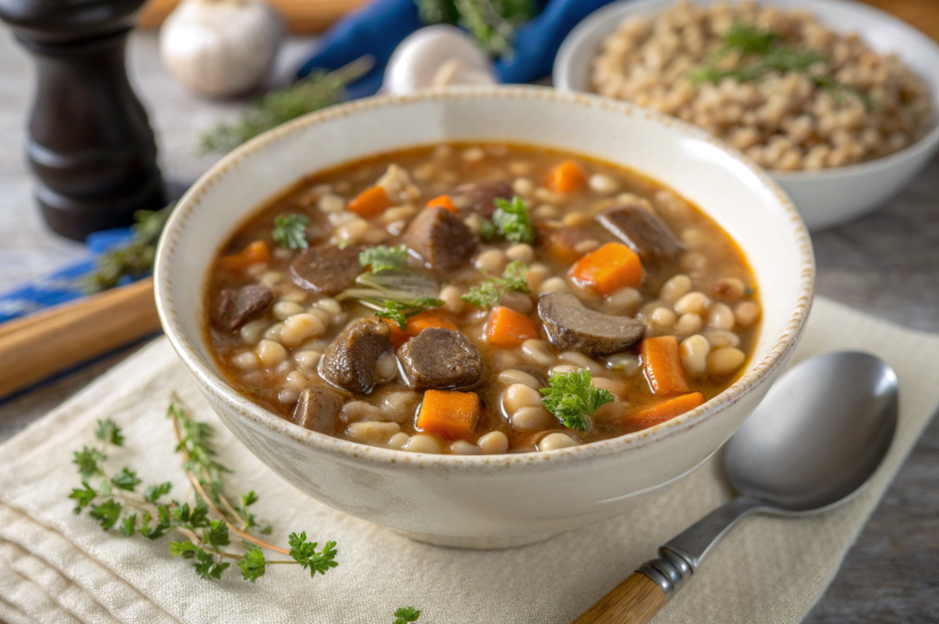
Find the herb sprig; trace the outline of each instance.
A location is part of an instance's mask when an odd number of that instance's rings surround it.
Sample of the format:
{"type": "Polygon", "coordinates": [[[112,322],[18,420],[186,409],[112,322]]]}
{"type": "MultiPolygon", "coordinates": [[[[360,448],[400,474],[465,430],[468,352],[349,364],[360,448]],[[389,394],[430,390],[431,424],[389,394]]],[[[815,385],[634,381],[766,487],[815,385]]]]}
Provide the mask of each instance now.
{"type": "Polygon", "coordinates": [[[288,249],[301,250],[307,249],[309,245],[306,235],[306,228],[310,222],[310,218],[303,214],[294,213],[292,214],[281,214],[276,216],[274,222],[274,227],[272,231],[272,237],[280,246],[288,249]]]}
{"type": "Polygon", "coordinates": [[[492,220],[497,232],[511,242],[531,244],[535,239],[535,231],[525,203],[520,197],[516,196],[510,201],[500,198],[493,200],[496,208],[492,216],[492,220]]]}
{"type": "Polygon", "coordinates": [[[469,31],[488,54],[495,56],[510,56],[516,29],[534,17],[537,11],[537,6],[533,0],[415,0],[421,20],[426,24],[447,23],[458,25],[469,31]]]}
{"type": "MultiPolygon", "coordinates": [[[[259,500],[254,491],[241,495],[241,506],[233,505],[225,493],[221,475],[230,471],[216,461],[211,441],[213,430],[208,425],[192,420],[183,409],[172,403],[168,410],[186,476],[195,491],[194,501],[164,500],[173,488],[170,482],[151,485],[140,494],[137,490],[142,481],[132,469],[125,467],[116,473],[109,473],[105,465],[108,450],[123,447],[124,438],[120,429],[111,419],[99,422],[94,434],[103,447],[86,447],[74,453],[74,460],[82,479],[82,487],[73,489],[68,498],[76,501],[75,514],[86,512],[106,531],[117,526],[121,534],[128,537],[138,534],[153,540],[175,532],[183,540],[170,540],[169,547],[174,556],[192,560],[196,572],[204,579],[219,579],[234,560],[244,579],[253,582],[265,574],[268,564],[294,564],[310,571],[310,575],[323,574],[338,565],[336,542],[329,541],[318,551],[318,543],[308,540],[306,533],[290,533],[289,550],[270,544],[247,532],[259,526],[255,516],[248,508],[259,500]],[[241,537],[244,555],[229,551],[231,532],[241,537]],[[264,553],[265,549],[290,558],[268,560],[264,553]],[[95,477],[101,477],[97,486],[90,484],[95,477]]],[[[260,527],[260,533],[270,533],[270,527],[260,527]]]]}
{"type": "Polygon", "coordinates": [[[477,285],[461,296],[462,300],[482,308],[490,308],[498,304],[506,293],[510,291],[526,294],[530,293],[527,280],[527,267],[523,262],[516,260],[508,264],[501,277],[491,277],[477,285]]]}
{"type": "Polygon", "coordinates": [[[407,261],[407,247],[403,245],[392,247],[381,245],[362,250],[359,255],[359,262],[362,267],[369,266],[373,273],[389,269],[397,269],[403,267],[407,261]]]}
{"type": "Polygon", "coordinates": [[[383,308],[376,312],[376,316],[390,320],[396,323],[401,330],[407,329],[407,319],[429,309],[434,309],[442,306],[445,302],[439,299],[422,297],[409,303],[404,303],[387,300],[383,301],[383,308]]]}
{"type": "Polygon", "coordinates": [[[345,290],[337,296],[337,300],[355,299],[365,306],[376,311],[377,316],[394,321],[401,329],[405,329],[408,318],[426,310],[442,306],[445,302],[436,298],[437,290],[436,282],[428,276],[420,272],[402,269],[386,269],[379,272],[363,273],[356,278],[356,287],[345,290]]]}
{"type": "Polygon", "coordinates": [[[566,427],[585,432],[590,427],[587,417],[593,414],[603,405],[615,400],[610,390],[593,387],[590,370],[582,369],[566,373],[555,373],[550,375],[548,380],[549,386],[540,390],[544,407],[561,421],[566,427]]]}
{"type": "Polygon", "coordinates": [[[410,606],[397,609],[394,613],[395,620],[393,624],[410,624],[417,621],[420,617],[421,611],[410,606]]]}

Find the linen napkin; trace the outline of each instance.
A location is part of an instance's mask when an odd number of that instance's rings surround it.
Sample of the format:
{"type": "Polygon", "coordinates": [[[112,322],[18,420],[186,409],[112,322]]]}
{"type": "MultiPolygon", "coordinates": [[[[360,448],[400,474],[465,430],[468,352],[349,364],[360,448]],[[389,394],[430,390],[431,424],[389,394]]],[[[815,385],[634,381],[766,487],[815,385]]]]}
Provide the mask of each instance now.
{"type": "MultiPolygon", "coordinates": [[[[463,551],[418,544],[385,529],[343,514],[298,493],[254,458],[225,430],[200,396],[164,338],[158,340],[0,448],[0,620],[13,624],[32,622],[344,622],[392,623],[394,609],[410,605],[422,610],[420,624],[484,622],[500,623],[568,623],[655,553],[658,546],[731,496],[714,458],[649,505],[628,515],[573,531],[532,546],[500,551],[463,551]],[[146,484],[172,479],[177,498],[186,491],[165,410],[172,392],[177,392],[195,417],[216,426],[220,461],[235,470],[229,481],[232,491],[257,490],[259,516],[273,523],[272,543],[283,545],[289,532],[304,530],[314,539],[338,541],[340,567],[314,579],[292,566],[274,566],[255,584],[242,581],[236,570],[218,583],[200,580],[187,562],[171,557],[166,538],[153,542],[104,532],[86,516],[75,516],[66,494],[79,482],[69,452],[91,442],[95,420],[110,417],[125,429],[125,448],[108,459],[114,470],[126,464],[137,470],[146,484]]],[[[750,516],[729,534],[657,616],[656,624],[696,623],[751,624],[798,622],[819,598],[939,402],[939,369],[935,365],[939,337],[895,327],[824,299],[818,299],[793,362],[824,352],[846,349],[865,350],[883,358],[897,370],[901,391],[901,415],[894,445],[869,487],[848,503],[825,513],[801,519],[750,516]]]]}

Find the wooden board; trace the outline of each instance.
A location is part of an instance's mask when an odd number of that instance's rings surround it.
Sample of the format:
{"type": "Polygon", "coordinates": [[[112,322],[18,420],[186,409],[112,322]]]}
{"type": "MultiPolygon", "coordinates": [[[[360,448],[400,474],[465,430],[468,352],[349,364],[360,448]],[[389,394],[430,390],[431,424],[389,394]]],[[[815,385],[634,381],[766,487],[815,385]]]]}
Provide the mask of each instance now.
{"type": "MultiPolygon", "coordinates": [[[[368,0],[266,0],[279,11],[286,21],[290,31],[297,34],[306,34],[322,32],[338,19],[368,0]]],[[[145,5],[138,23],[145,28],[157,28],[169,13],[173,10],[180,0],[151,0],[145,5]]]]}

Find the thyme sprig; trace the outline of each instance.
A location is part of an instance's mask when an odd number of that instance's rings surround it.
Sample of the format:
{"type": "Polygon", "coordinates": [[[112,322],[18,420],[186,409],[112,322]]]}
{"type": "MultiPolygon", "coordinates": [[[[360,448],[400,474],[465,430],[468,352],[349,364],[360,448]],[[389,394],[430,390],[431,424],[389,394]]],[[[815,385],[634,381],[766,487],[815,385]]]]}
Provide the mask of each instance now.
{"type": "Polygon", "coordinates": [[[261,526],[249,507],[259,500],[254,490],[240,496],[241,505],[234,505],[225,493],[223,474],[231,472],[215,460],[215,451],[211,443],[213,431],[209,425],[194,420],[180,407],[173,402],[168,409],[184,471],[195,492],[193,501],[165,500],[173,487],[170,482],[151,485],[139,494],[138,487],[143,481],[128,466],[113,474],[104,466],[109,451],[123,447],[124,439],[121,430],[112,420],[99,421],[94,434],[102,446],[87,446],[74,453],[74,461],[82,478],[82,487],[73,489],[68,498],[76,501],[75,514],[85,511],[106,531],[117,526],[121,534],[128,537],[138,534],[152,540],[174,533],[184,538],[168,542],[173,556],[192,560],[196,572],[204,579],[218,579],[235,561],[244,579],[253,582],[265,574],[268,564],[295,564],[310,572],[312,578],[338,565],[336,542],[328,541],[319,551],[317,542],[309,541],[305,532],[289,534],[289,549],[270,544],[248,532],[253,529],[269,534],[271,527],[261,526]],[[232,532],[241,537],[244,554],[229,551],[232,532]],[[266,559],[265,550],[286,555],[289,559],[266,559]],[[95,477],[101,477],[97,485],[90,483],[95,477]]]}
{"type": "Polygon", "coordinates": [[[534,17],[537,12],[535,0],[415,0],[421,20],[426,24],[447,23],[461,26],[473,35],[482,49],[491,55],[509,57],[513,51],[513,45],[516,29],[534,17]]]}

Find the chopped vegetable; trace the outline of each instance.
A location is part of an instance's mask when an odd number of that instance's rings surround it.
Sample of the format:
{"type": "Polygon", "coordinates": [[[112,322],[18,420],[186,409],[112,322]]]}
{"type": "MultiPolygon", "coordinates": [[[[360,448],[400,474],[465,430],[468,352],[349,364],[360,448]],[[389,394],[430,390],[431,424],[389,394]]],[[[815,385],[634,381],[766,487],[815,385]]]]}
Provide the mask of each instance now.
{"type": "Polygon", "coordinates": [[[251,243],[243,250],[236,254],[221,257],[219,260],[219,266],[224,269],[232,271],[242,271],[253,265],[270,262],[271,256],[268,246],[265,242],[260,240],[251,243]]]}
{"type": "Polygon", "coordinates": [[[410,302],[402,302],[387,300],[383,302],[382,308],[376,311],[376,316],[384,319],[393,321],[402,330],[406,330],[407,326],[407,319],[420,313],[430,308],[435,308],[445,304],[442,300],[430,298],[420,298],[410,302]]]}
{"type": "Polygon", "coordinates": [[[548,380],[549,386],[540,390],[544,407],[558,418],[566,427],[585,432],[589,427],[587,417],[595,413],[602,405],[615,400],[613,394],[607,389],[593,387],[590,370],[581,369],[567,373],[555,373],[550,375],[548,380]]]}
{"type": "Polygon", "coordinates": [[[608,295],[625,287],[638,288],[642,284],[643,270],[639,256],[624,244],[612,242],[606,244],[582,258],[572,266],[569,273],[571,277],[581,285],[590,287],[601,295],[608,295]]]}
{"type": "Polygon", "coordinates": [[[393,624],[410,624],[416,622],[420,618],[421,611],[409,606],[397,609],[394,613],[395,620],[393,624]]]}
{"type": "Polygon", "coordinates": [[[290,249],[308,249],[308,244],[305,228],[309,225],[310,221],[309,217],[303,214],[281,214],[275,217],[274,226],[272,233],[273,239],[282,247],[290,249]]]}
{"type": "Polygon", "coordinates": [[[677,338],[673,335],[669,335],[644,339],[639,347],[645,374],[654,394],[667,396],[688,393],[691,389],[682,363],[677,338]]]}
{"type": "Polygon", "coordinates": [[[527,266],[522,262],[517,260],[508,264],[501,278],[488,278],[460,297],[462,300],[482,308],[492,307],[498,304],[506,292],[511,291],[523,293],[530,293],[527,280],[527,266]]]}
{"type": "Polygon", "coordinates": [[[513,242],[532,244],[535,239],[535,232],[526,205],[520,197],[516,196],[510,201],[498,198],[493,201],[497,208],[492,216],[492,220],[498,233],[513,242]]]}
{"type": "Polygon", "coordinates": [[[575,263],[587,252],[578,250],[576,246],[590,240],[596,240],[594,236],[584,229],[565,226],[561,227],[543,226],[538,225],[537,229],[538,239],[538,245],[544,249],[549,255],[558,261],[568,265],[575,263]]]}
{"type": "Polygon", "coordinates": [[[384,270],[401,268],[407,262],[407,248],[403,245],[393,247],[389,247],[384,245],[379,245],[360,252],[359,257],[359,262],[361,266],[370,266],[372,272],[376,273],[384,270]]]}
{"type": "Polygon", "coordinates": [[[456,213],[457,209],[449,195],[443,194],[431,200],[427,203],[427,208],[441,207],[451,212],[456,213]]]}
{"type": "Polygon", "coordinates": [[[621,422],[626,425],[635,430],[648,428],[666,421],[697,407],[705,402],[703,394],[699,392],[693,392],[662,401],[630,416],[626,416],[621,422]]]}
{"type": "Polygon", "coordinates": [[[347,210],[356,214],[364,218],[370,218],[376,216],[381,213],[391,205],[390,201],[384,188],[377,186],[373,186],[364,190],[347,203],[347,210]]]}
{"type": "Polygon", "coordinates": [[[562,193],[572,193],[579,190],[585,186],[587,182],[587,177],[583,169],[575,161],[569,160],[561,163],[548,174],[546,181],[547,188],[552,191],[562,193]]]}
{"type": "Polygon", "coordinates": [[[532,319],[509,308],[500,306],[493,308],[486,326],[486,335],[488,343],[497,347],[519,347],[525,340],[539,337],[538,328],[532,319]]]}
{"type": "Polygon", "coordinates": [[[481,403],[477,394],[470,392],[429,390],[424,393],[423,399],[416,423],[416,429],[437,435],[445,439],[460,439],[469,436],[474,429],[481,411],[481,403]]]}
{"type": "Polygon", "coordinates": [[[432,327],[454,330],[459,329],[449,315],[439,310],[426,310],[406,319],[406,327],[402,330],[395,321],[386,318],[385,321],[391,329],[392,333],[391,338],[393,347],[397,349],[412,337],[416,336],[425,329],[432,327]]]}

